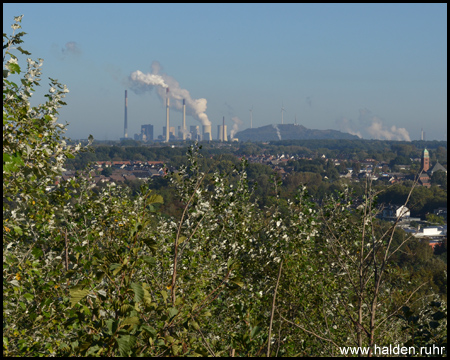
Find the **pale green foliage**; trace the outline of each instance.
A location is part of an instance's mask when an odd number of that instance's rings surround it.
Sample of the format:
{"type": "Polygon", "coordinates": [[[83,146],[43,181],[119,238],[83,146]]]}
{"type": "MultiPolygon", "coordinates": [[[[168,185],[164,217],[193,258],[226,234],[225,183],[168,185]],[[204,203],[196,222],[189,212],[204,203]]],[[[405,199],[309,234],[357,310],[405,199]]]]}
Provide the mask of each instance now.
{"type": "Polygon", "coordinates": [[[3,58],[3,174],[4,180],[3,185],[3,208],[15,231],[24,232],[31,236],[30,230],[25,223],[19,224],[15,215],[20,207],[24,209],[32,205],[39,206],[39,198],[43,196],[48,188],[54,185],[56,178],[64,170],[63,165],[67,157],[73,157],[80,149],[80,144],[74,148],[67,145],[63,136],[66,126],[57,123],[58,109],[66,103],[62,100],[68,91],[67,87],[54,79],[50,79],[50,89],[46,95],[47,101],[37,106],[31,106],[30,99],[36,86],[40,86],[41,77],[42,58],[37,62],[27,57],[27,71],[23,71],[13,50],[17,50],[21,53],[27,55],[31,54],[16,45],[22,43],[21,37],[26,33],[14,34],[15,30],[20,29],[21,16],[15,18],[14,31],[10,38],[4,33],[3,42],[4,53],[3,58]],[[8,213],[12,208],[16,208],[16,212],[8,213]],[[17,79],[16,83],[11,79],[17,79]]]}
{"type": "MultiPolygon", "coordinates": [[[[30,99],[36,86],[40,86],[42,59],[37,62],[28,58],[26,71],[22,70],[14,50],[26,55],[31,55],[19,46],[25,33],[15,31],[21,28],[20,24],[22,16],[16,17],[11,36],[4,34],[3,40],[3,193],[4,301],[4,335],[19,331],[20,327],[11,323],[12,318],[19,323],[23,319],[27,320],[25,329],[32,324],[27,319],[29,315],[43,319],[42,312],[47,312],[40,302],[45,299],[49,304],[53,299],[42,297],[47,295],[45,289],[38,289],[38,284],[43,283],[47,289],[58,284],[58,277],[52,277],[52,271],[62,258],[53,251],[46,253],[45,261],[33,262],[32,256],[38,259],[43,252],[40,248],[44,246],[48,237],[53,240],[46,246],[51,247],[61,229],[57,219],[61,214],[62,203],[70,198],[65,189],[60,189],[54,193],[49,193],[62,171],[66,157],[73,157],[80,149],[79,145],[74,148],[67,146],[63,136],[66,126],[57,123],[58,109],[64,104],[63,99],[68,90],[56,80],[50,78],[50,87],[46,102],[37,106],[31,106],[30,99]],[[38,305],[41,315],[34,314],[32,310],[38,305]],[[39,273],[39,281],[30,275],[39,273]],[[26,280],[27,276],[31,276],[30,281],[26,280]]],[[[43,337],[28,335],[33,342],[38,342],[43,337]]],[[[23,339],[17,339],[25,344],[30,345],[23,339]]]]}
{"type": "MultiPolygon", "coordinates": [[[[401,310],[404,304],[413,304],[418,298],[416,292],[427,284],[414,281],[391,261],[391,257],[408,242],[408,237],[404,238],[400,244],[393,242],[397,222],[382,230],[376,217],[378,210],[374,204],[376,197],[369,180],[364,197],[358,206],[354,206],[354,199],[347,188],[337,197],[330,197],[326,199],[316,218],[320,225],[317,229],[318,233],[312,261],[301,270],[295,263],[291,269],[297,268],[298,272],[290,276],[288,293],[284,297],[280,293],[280,301],[295,297],[303,299],[280,310],[280,318],[303,330],[303,336],[296,341],[304,346],[299,348],[301,354],[340,355],[339,347],[349,346],[362,347],[385,346],[404,343],[407,339],[402,332],[404,322],[400,316],[401,310]],[[311,344],[307,337],[323,340],[311,344]]],[[[443,327],[435,334],[443,338],[443,327]]],[[[431,288],[428,294],[432,295],[431,288]]]]}

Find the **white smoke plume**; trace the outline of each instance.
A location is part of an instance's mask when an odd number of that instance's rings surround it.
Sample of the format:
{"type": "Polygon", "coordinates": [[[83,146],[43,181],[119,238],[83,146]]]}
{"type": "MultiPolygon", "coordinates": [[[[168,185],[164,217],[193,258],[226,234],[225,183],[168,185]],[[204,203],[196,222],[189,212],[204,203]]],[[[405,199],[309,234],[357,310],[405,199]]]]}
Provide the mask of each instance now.
{"type": "Polygon", "coordinates": [[[128,81],[130,89],[136,93],[141,93],[149,91],[155,88],[160,99],[164,104],[166,97],[166,88],[169,88],[170,107],[181,112],[183,108],[183,99],[185,99],[186,107],[186,115],[189,115],[200,121],[203,126],[212,125],[206,114],[207,104],[207,100],[203,98],[193,100],[188,90],[182,89],[177,81],[172,77],[165,74],[159,74],[161,68],[158,62],[152,62],[152,72],[145,74],[138,70],[130,74],[128,81]]]}
{"type": "Polygon", "coordinates": [[[376,117],[374,117],[370,126],[367,130],[372,137],[376,139],[396,140],[400,140],[411,141],[408,131],[404,128],[397,128],[396,126],[392,126],[390,129],[386,129],[380,119],[376,117]]]}
{"type": "Polygon", "coordinates": [[[239,128],[239,126],[243,124],[243,122],[237,117],[235,116],[230,119],[233,121],[233,125],[231,130],[230,133],[231,138],[234,138],[234,136],[237,132],[239,128]]]}
{"type": "Polygon", "coordinates": [[[337,119],[336,122],[340,130],[340,131],[348,133],[352,135],[356,135],[360,138],[362,138],[361,132],[356,130],[355,131],[356,127],[353,121],[344,117],[343,118],[337,119]]]}
{"type": "Polygon", "coordinates": [[[280,139],[278,140],[281,140],[281,136],[280,131],[277,125],[273,124],[271,125],[275,128],[273,129],[276,129],[278,138],[280,139]]]}
{"type": "Polygon", "coordinates": [[[160,86],[167,89],[168,85],[164,82],[164,80],[160,75],[154,74],[145,74],[138,70],[137,70],[130,75],[130,79],[134,82],[136,82],[144,87],[143,88],[144,90],[147,85],[154,86],[160,86]]]}
{"type": "Polygon", "coordinates": [[[390,127],[386,126],[381,118],[373,115],[368,109],[364,108],[359,110],[358,124],[351,120],[352,119],[343,118],[336,120],[336,122],[340,130],[364,138],[383,140],[390,140],[411,141],[408,131],[404,128],[398,128],[394,125],[390,127]]]}

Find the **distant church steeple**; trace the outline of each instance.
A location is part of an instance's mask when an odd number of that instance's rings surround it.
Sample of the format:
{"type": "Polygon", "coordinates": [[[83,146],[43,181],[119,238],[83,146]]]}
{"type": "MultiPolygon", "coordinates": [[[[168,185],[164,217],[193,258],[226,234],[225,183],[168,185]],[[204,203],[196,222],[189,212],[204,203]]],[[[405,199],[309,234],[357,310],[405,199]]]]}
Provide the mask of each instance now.
{"type": "Polygon", "coordinates": [[[430,167],[430,163],[429,154],[428,150],[425,148],[422,154],[422,156],[421,163],[423,172],[427,172],[428,171],[430,167]]]}

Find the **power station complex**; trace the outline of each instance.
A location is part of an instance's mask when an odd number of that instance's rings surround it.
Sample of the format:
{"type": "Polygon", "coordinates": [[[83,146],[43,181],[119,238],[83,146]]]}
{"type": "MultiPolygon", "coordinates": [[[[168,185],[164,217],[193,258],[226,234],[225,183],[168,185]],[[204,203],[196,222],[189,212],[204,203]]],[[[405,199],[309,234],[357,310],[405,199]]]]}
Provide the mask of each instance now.
{"type": "MultiPolygon", "coordinates": [[[[212,132],[211,125],[202,125],[201,131],[199,125],[195,126],[190,126],[188,132],[186,125],[186,106],[185,99],[183,99],[183,105],[181,126],[170,126],[170,109],[169,88],[166,88],[166,126],[163,127],[162,135],[158,136],[158,138],[154,138],[154,126],[150,124],[141,125],[141,134],[134,134],[134,140],[145,141],[143,142],[152,141],[159,141],[163,142],[189,140],[207,140],[212,141],[212,132]]],[[[217,130],[217,140],[224,141],[228,141],[227,128],[225,124],[225,117],[223,117],[222,125],[218,125],[217,130]]],[[[125,104],[124,127],[124,135],[122,139],[128,139],[128,129],[127,108],[128,104],[127,97],[127,90],[125,90],[125,104]]]]}

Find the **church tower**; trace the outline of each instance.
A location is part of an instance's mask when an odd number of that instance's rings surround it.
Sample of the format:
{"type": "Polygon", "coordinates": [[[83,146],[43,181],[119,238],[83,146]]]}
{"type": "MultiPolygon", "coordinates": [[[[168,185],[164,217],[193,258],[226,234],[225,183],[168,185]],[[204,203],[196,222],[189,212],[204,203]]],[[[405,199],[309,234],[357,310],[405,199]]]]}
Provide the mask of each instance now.
{"type": "Polygon", "coordinates": [[[427,172],[428,171],[430,167],[430,163],[429,154],[428,150],[425,148],[422,155],[421,163],[423,172],[427,172]]]}

